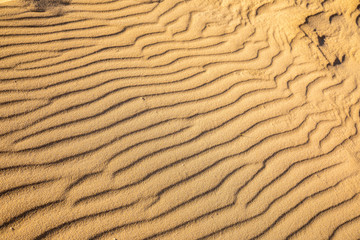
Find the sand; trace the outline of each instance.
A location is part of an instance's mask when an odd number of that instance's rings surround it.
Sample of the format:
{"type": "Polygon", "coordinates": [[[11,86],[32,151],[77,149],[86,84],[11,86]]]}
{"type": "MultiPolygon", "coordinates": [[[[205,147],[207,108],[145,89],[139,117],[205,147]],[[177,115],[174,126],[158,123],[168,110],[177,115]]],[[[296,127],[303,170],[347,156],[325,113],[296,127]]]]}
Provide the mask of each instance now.
{"type": "Polygon", "coordinates": [[[84,0],[41,2],[13,0],[0,3],[0,239],[10,240],[38,239],[127,239],[185,239],[335,239],[344,240],[360,238],[360,2],[352,0],[310,0],[298,1],[276,0],[84,0]]]}

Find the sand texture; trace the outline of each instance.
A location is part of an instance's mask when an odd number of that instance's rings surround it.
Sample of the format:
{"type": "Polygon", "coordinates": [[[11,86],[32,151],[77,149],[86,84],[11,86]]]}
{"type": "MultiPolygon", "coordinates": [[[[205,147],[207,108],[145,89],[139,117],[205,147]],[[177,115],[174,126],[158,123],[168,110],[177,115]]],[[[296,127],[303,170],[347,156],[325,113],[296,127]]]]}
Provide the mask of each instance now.
{"type": "Polygon", "coordinates": [[[235,240],[262,239],[347,240],[360,239],[360,2],[355,0],[79,0],[67,1],[3,0],[0,4],[0,240],[50,239],[63,240],[102,239],[116,240],[160,239],[179,240],[204,239],[235,240]]]}

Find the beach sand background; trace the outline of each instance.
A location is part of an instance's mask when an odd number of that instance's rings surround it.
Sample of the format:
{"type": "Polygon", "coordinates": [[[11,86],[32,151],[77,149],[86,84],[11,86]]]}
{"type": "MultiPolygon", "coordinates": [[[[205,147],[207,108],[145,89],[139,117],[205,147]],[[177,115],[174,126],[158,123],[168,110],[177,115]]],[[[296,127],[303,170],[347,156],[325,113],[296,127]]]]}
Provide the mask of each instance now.
{"type": "Polygon", "coordinates": [[[0,1],[0,239],[8,240],[41,239],[170,239],[174,240],[203,239],[360,239],[360,111],[360,2],[353,0],[294,1],[284,0],[81,0],[45,2],[47,1],[0,1]]]}

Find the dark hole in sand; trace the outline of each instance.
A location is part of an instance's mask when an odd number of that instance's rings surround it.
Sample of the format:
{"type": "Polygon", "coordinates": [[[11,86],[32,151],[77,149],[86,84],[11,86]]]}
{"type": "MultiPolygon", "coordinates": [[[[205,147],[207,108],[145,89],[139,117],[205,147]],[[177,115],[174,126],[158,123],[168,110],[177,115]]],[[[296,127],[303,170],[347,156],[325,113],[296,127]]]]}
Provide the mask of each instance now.
{"type": "Polygon", "coordinates": [[[325,36],[318,36],[318,38],[319,46],[323,46],[325,42],[325,36]]]}
{"type": "Polygon", "coordinates": [[[340,65],[341,63],[338,57],[336,57],[335,62],[334,60],[333,66],[340,65]]]}

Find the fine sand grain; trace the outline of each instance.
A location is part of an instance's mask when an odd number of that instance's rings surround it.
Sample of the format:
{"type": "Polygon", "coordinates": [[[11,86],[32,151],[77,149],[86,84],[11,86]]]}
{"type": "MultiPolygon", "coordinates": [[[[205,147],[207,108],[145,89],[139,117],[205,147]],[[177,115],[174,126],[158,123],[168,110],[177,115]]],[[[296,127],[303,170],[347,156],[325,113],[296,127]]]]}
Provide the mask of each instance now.
{"type": "Polygon", "coordinates": [[[345,240],[360,239],[360,2],[353,0],[85,0],[60,1],[1,0],[0,7],[0,240],[53,239],[59,240],[110,239],[125,240],[148,239],[188,240],[193,239],[243,240],[248,239],[332,239],[345,240]]]}

